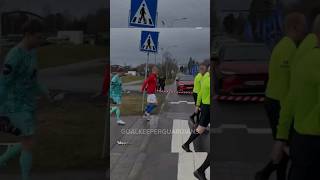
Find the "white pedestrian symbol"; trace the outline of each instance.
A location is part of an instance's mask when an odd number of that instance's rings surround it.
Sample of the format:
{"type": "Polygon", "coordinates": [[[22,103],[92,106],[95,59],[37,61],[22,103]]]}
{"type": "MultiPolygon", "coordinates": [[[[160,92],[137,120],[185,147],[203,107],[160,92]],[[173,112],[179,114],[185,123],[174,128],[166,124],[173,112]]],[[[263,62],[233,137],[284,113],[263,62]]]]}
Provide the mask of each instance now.
{"type": "Polygon", "coordinates": [[[152,26],[154,25],[154,21],[153,23],[152,18],[148,7],[145,1],[146,0],[143,0],[134,17],[132,18],[131,23],[136,24],[143,25],[152,26]]]}
{"type": "Polygon", "coordinates": [[[146,39],[146,40],[143,45],[142,48],[143,50],[152,51],[156,51],[155,43],[154,43],[150,34],[149,34],[147,38],[146,39]]]}

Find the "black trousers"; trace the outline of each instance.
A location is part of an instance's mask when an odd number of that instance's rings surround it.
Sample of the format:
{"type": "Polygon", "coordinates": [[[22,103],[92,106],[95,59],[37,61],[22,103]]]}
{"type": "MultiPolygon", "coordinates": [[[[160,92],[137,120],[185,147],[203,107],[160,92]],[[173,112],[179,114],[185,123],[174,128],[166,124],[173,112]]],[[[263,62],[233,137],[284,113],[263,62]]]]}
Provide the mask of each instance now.
{"type": "MultiPolygon", "coordinates": [[[[277,130],[278,122],[279,124],[280,110],[281,109],[280,102],[277,100],[275,100],[267,97],[265,101],[265,108],[272,131],[273,138],[276,139],[277,130]]],[[[290,158],[286,155],[285,154],[279,165],[276,172],[277,172],[277,180],[286,180],[287,176],[287,168],[289,159],[290,158]]]]}
{"type": "Polygon", "coordinates": [[[279,122],[280,113],[281,105],[280,107],[280,102],[277,100],[272,99],[267,97],[265,101],[265,108],[270,125],[270,126],[272,130],[272,134],[274,139],[276,138],[277,130],[277,126],[279,122]]]}
{"type": "Polygon", "coordinates": [[[299,134],[295,131],[292,136],[290,148],[290,152],[292,163],[289,175],[289,180],[320,180],[320,136],[315,136],[303,135],[299,134]]]}

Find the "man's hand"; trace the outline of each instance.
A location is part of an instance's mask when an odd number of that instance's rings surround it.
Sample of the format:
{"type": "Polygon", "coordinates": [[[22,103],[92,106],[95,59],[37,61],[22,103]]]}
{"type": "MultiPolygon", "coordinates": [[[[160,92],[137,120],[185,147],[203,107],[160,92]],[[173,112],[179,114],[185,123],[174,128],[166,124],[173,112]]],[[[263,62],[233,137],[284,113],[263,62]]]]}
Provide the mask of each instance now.
{"type": "Polygon", "coordinates": [[[195,111],[196,114],[198,114],[200,110],[199,106],[196,106],[195,111]]]}
{"type": "Polygon", "coordinates": [[[286,143],[282,141],[275,141],[275,143],[274,143],[272,151],[271,156],[272,161],[277,164],[281,161],[285,152],[285,148],[287,147],[286,143]]]}

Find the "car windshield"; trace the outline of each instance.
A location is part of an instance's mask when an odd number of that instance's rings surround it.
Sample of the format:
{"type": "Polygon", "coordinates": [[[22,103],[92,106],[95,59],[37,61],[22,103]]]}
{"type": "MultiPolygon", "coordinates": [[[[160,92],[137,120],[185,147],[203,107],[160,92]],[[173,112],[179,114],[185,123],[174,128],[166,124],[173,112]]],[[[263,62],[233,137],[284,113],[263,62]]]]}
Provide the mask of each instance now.
{"type": "Polygon", "coordinates": [[[263,46],[259,45],[261,46],[234,46],[226,47],[224,53],[224,61],[266,61],[268,60],[270,56],[270,52],[267,47],[263,46]]]}
{"type": "Polygon", "coordinates": [[[178,79],[180,79],[180,81],[193,81],[194,79],[194,77],[192,76],[182,76],[178,79]]]}

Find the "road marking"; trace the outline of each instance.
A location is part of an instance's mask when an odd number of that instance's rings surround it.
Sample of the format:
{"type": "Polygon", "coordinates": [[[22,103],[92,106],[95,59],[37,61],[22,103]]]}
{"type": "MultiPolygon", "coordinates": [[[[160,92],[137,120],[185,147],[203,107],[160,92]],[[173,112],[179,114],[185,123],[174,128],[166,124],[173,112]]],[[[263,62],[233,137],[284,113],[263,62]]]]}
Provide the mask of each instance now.
{"type": "MultiPolygon", "coordinates": [[[[194,171],[199,168],[206,158],[207,154],[206,152],[197,152],[195,153],[179,153],[178,167],[178,171],[177,180],[196,180],[196,179],[193,174],[194,171]]],[[[207,179],[210,179],[210,167],[205,171],[207,179]]]]}
{"type": "MultiPolygon", "coordinates": [[[[188,120],[186,120],[174,119],[173,122],[172,134],[171,151],[173,153],[181,153],[185,151],[181,148],[181,146],[182,144],[186,142],[190,135],[191,134],[190,131],[188,124],[188,120]]],[[[193,144],[190,144],[190,149],[194,151],[193,144]]]]}
{"type": "MultiPolygon", "coordinates": [[[[186,142],[190,135],[190,129],[188,124],[188,120],[174,119],[173,121],[171,149],[172,154],[173,153],[178,153],[179,158],[178,159],[178,169],[177,180],[196,180],[196,179],[193,174],[194,171],[201,166],[201,165],[204,161],[208,153],[204,152],[197,152],[187,153],[182,150],[181,145],[185,142],[186,142]],[[173,133],[176,132],[178,133],[173,133]]],[[[206,171],[206,175],[209,180],[210,178],[210,166],[206,171]]],[[[194,152],[194,148],[192,143],[190,144],[190,149],[194,152]]]]}
{"type": "Polygon", "coordinates": [[[179,101],[175,102],[169,102],[169,104],[180,104],[184,103],[185,104],[193,105],[196,103],[194,102],[182,101],[179,101]]]}
{"type": "Polygon", "coordinates": [[[248,134],[272,134],[272,130],[269,128],[248,128],[247,125],[243,124],[223,124],[216,128],[213,128],[213,133],[216,134],[221,134],[226,130],[246,130],[248,134]]]}

